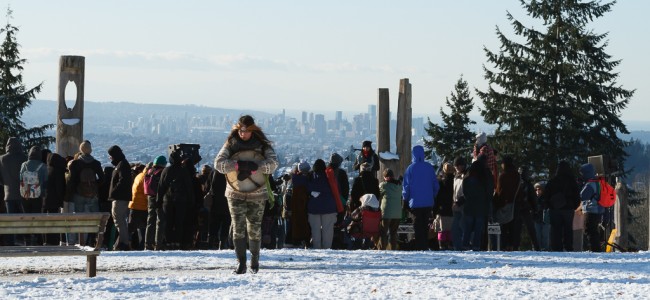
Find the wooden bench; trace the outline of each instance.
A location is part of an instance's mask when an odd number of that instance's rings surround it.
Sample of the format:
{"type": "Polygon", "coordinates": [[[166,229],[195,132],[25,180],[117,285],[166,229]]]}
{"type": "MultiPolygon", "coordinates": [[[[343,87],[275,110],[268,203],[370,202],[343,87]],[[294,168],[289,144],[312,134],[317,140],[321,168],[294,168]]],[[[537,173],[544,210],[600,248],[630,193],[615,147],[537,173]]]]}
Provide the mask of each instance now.
{"type": "Polygon", "coordinates": [[[0,214],[0,234],[48,234],[71,233],[93,233],[97,235],[96,243],[94,247],[80,246],[60,246],[56,245],[46,246],[6,246],[0,247],[0,257],[19,257],[42,256],[87,256],[87,264],[86,269],[88,277],[96,277],[96,263],[103,240],[105,227],[110,215],[109,213],[103,213],[71,213],[49,214],[0,214]]]}

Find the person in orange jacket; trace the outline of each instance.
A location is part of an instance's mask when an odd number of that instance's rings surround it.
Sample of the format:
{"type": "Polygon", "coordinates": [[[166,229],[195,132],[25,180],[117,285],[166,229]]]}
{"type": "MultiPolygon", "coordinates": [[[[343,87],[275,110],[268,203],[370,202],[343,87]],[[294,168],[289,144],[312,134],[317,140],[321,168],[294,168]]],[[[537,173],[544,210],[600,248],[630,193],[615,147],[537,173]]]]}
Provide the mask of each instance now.
{"type": "Polygon", "coordinates": [[[144,191],[144,180],[146,172],[152,166],[152,162],[145,167],[144,165],[138,165],[133,168],[133,172],[135,177],[132,187],[132,198],[128,205],[130,212],[128,222],[128,230],[131,237],[131,248],[134,250],[144,250],[144,245],[145,237],[148,213],[148,198],[144,191]]]}

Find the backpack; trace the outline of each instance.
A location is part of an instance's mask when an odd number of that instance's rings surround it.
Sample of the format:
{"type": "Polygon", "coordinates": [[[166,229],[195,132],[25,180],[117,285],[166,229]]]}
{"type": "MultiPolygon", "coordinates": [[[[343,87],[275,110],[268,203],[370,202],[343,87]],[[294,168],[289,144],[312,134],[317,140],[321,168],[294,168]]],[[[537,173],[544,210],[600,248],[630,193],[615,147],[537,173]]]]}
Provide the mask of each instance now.
{"type": "Polygon", "coordinates": [[[90,163],[83,162],[83,166],[79,174],[79,183],[77,187],[77,193],[82,196],[87,198],[91,198],[95,197],[98,193],[98,188],[97,177],[95,171],[92,167],[92,164],[90,163]]]}
{"type": "Polygon", "coordinates": [[[27,167],[26,163],[22,166],[21,170],[20,193],[22,197],[26,199],[30,199],[37,198],[41,196],[41,186],[39,176],[39,172],[43,164],[41,163],[35,171],[30,171],[27,167]]]}
{"type": "Polygon", "coordinates": [[[614,205],[616,201],[616,193],[614,188],[606,181],[604,177],[599,177],[596,179],[591,179],[587,181],[591,182],[595,182],[599,187],[598,191],[599,195],[598,204],[604,208],[608,208],[614,205]]]}
{"type": "Polygon", "coordinates": [[[159,182],[163,168],[150,168],[145,175],[144,180],[144,190],[146,195],[153,196],[157,195],[157,193],[159,182]]]}

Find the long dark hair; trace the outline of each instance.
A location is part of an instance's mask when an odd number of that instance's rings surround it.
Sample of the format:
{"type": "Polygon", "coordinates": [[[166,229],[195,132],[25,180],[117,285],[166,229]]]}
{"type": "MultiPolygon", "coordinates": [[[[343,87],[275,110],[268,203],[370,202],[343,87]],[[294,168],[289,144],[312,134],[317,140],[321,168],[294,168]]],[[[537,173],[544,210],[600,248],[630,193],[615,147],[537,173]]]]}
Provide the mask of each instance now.
{"type": "Polygon", "coordinates": [[[271,145],[272,143],[266,136],[260,128],[256,126],[255,122],[253,117],[249,115],[243,115],[238,119],[238,123],[232,129],[230,134],[227,139],[228,145],[232,145],[237,141],[241,140],[238,132],[241,127],[246,127],[248,131],[251,130],[253,136],[261,142],[263,151],[268,147],[272,147],[271,145]]]}

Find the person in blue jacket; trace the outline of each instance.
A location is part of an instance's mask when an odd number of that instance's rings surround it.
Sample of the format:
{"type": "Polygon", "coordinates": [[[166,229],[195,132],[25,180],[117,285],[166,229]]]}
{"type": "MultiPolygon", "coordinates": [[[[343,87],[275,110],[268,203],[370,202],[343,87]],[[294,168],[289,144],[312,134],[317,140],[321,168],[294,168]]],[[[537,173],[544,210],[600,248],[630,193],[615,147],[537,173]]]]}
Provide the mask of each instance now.
{"type": "Polygon", "coordinates": [[[589,240],[590,250],[593,252],[602,252],[602,248],[601,244],[603,241],[599,232],[598,228],[605,210],[605,208],[598,204],[598,202],[600,195],[600,190],[598,184],[595,180],[597,176],[595,168],[592,164],[588,163],[580,166],[580,173],[585,183],[580,193],[582,211],[587,215],[586,228],[586,233],[589,240]]]}
{"type": "Polygon", "coordinates": [[[428,222],[431,215],[434,204],[434,200],[438,192],[439,187],[434,168],[430,163],[424,161],[424,148],[418,145],[412,148],[412,162],[406,170],[404,175],[403,182],[402,197],[404,202],[404,206],[409,210],[413,216],[413,225],[415,236],[415,246],[416,250],[428,250],[428,222]]]}

